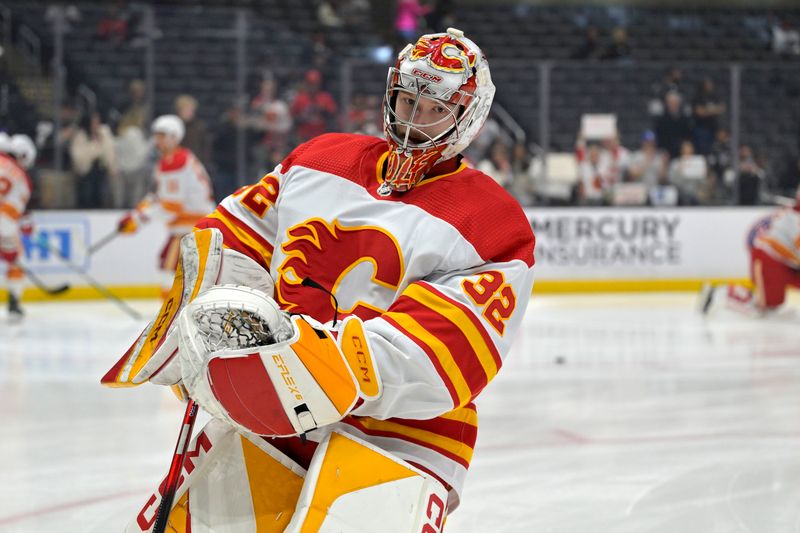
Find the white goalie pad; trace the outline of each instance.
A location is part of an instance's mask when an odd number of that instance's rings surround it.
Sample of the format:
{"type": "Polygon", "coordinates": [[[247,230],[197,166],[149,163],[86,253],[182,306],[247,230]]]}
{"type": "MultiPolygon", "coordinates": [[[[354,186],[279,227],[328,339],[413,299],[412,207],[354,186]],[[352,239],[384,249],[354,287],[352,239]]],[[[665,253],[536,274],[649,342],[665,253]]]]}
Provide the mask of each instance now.
{"type": "Polygon", "coordinates": [[[149,323],[134,343],[115,366],[100,380],[106,386],[134,386],[149,381],[162,385],[174,385],[180,380],[180,365],[175,356],[178,350],[177,317],[189,302],[212,286],[224,283],[247,284],[271,295],[274,289],[274,282],[268,272],[251,258],[237,251],[223,247],[223,238],[219,229],[210,228],[189,233],[181,239],[181,255],[172,286],[156,318],[149,323]]]}
{"type": "Polygon", "coordinates": [[[338,340],[347,339],[347,345],[343,348],[322,325],[310,318],[298,315],[290,316],[281,310],[271,297],[250,287],[230,286],[214,286],[192,302],[179,319],[182,380],[192,398],[211,414],[226,421],[241,430],[267,436],[285,436],[298,435],[340,420],[353,408],[358,397],[373,397],[380,394],[379,377],[373,363],[362,323],[357,317],[348,317],[342,324],[338,340]],[[353,367],[360,373],[357,381],[353,367]]]}
{"type": "MultiPolygon", "coordinates": [[[[167,531],[191,531],[197,533],[250,533],[263,530],[264,523],[273,526],[266,531],[283,531],[290,519],[303,484],[305,470],[261,438],[236,432],[231,426],[219,420],[211,420],[190,443],[168,522],[167,531]]],[[[152,531],[161,500],[162,483],[150,496],[126,529],[126,533],[143,533],[152,531]]]]}
{"type": "Polygon", "coordinates": [[[326,533],[437,533],[442,531],[446,514],[447,490],[440,482],[398,458],[355,437],[344,433],[333,432],[320,443],[314,455],[293,518],[284,533],[297,533],[311,531],[326,533]]]}

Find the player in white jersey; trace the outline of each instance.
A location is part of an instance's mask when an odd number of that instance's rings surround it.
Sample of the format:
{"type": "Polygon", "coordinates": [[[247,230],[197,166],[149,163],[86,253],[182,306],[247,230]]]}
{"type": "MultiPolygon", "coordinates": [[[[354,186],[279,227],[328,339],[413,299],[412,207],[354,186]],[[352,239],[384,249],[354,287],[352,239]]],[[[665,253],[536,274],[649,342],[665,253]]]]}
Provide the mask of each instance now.
{"type": "Polygon", "coordinates": [[[148,194],[133,210],[120,220],[118,228],[121,233],[134,233],[140,225],[154,218],[164,220],[168,227],[169,236],[160,254],[159,268],[161,273],[161,284],[163,295],[168,291],[178,262],[180,238],[191,231],[195,223],[215,207],[211,182],[204,166],[191,151],[180,145],[185,133],[185,127],[183,121],[175,115],[164,115],[155,119],[152,125],[155,143],[161,157],[154,171],[155,192],[148,194]]]}
{"type": "Polygon", "coordinates": [[[0,136],[0,260],[8,264],[5,277],[8,295],[9,320],[13,322],[21,319],[24,314],[20,305],[24,274],[18,263],[22,245],[20,235],[31,231],[30,219],[26,214],[26,209],[32,193],[32,186],[26,170],[32,167],[36,158],[36,147],[27,135],[18,134],[10,137],[3,132],[0,136]]]}
{"type": "MultiPolygon", "coordinates": [[[[487,116],[495,92],[484,53],[457,29],[425,36],[404,48],[389,73],[384,101],[385,139],[353,134],[325,134],[299,146],[268,175],[228,197],[182,241],[182,258],[174,285],[159,314],[102,381],[109,386],[132,386],[148,381],[164,385],[182,384],[195,401],[215,417],[189,445],[169,521],[169,531],[245,531],[441,532],[446,514],[458,506],[477,437],[476,397],[499,371],[523,318],[532,289],[534,237],[529,221],[516,201],[490,177],[466,166],[459,154],[475,136],[487,116]]],[[[127,530],[151,531],[162,494],[156,490],[127,530]]]]}
{"type": "MultiPolygon", "coordinates": [[[[748,234],[748,245],[751,257],[750,274],[753,289],[739,285],[729,285],[724,288],[728,304],[733,309],[761,314],[777,310],[785,301],[786,291],[788,287],[800,288],[800,187],[797,188],[794,207],[785,207],[773,213],[768,217],[759,221],[748,234]]],[[[704,286],[701,296],[701,308],[704,314],[711,308],[715,293],[720,289],[704,286]]]]}

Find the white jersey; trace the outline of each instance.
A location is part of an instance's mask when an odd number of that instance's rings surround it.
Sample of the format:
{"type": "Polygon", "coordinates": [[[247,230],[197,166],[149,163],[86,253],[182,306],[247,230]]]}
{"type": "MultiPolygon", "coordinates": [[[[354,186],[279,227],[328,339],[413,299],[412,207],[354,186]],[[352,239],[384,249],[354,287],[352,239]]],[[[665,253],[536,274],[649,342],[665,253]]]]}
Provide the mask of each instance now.
{"type": "Polygon", "coordinates": [[[778,211],[770,217],[768,223],[762,225],[758,228],[753,241],[753,247],[762,250],[776,260],[792,268],[800,268],[800,210],[786,208],[778,211]]]}
{"type": "Polygon", "coordinates": [[[191,151],[180,146],[175,152],[162,158],[157,165],[154,176],[156,188],[155,196],[150,195],[137,206],[137,210],[147,217],[156,217],[166,219],[170,233],[175,234],[188,233],[200,218],[213,211],[215,206],[211,183],[205,168],[191,151]]]}
{"type": "Polygon", "coordinates": [[[10,156],[0,153],[0,215],[15,222],[20,218],[25,211],[27,204],[30,199],[32,189],[30,180],[27,174],[17,162],[10,156]]]}
{"type": "Polygon", "coordinates": [[[307,276],[333,293],[338,300],[339,318],[353,313],[365,321],[365,327],[384,387],[380,400],[364,402],[336,426],[437,475],[452,488],[451,509],[456,506],[477,437],[477,409],[472,401],[496,375],[512,343],[531,295],[534,239],[531,226],[519,205],[489,177],[455,160],[408,192],[382,197],[377,192],[388,150],[385,140],[359,135],[325,134],[299,147],[258,183],[229,196],[198,226],[220,228],[227,246],[246,254],[265,267],[276,281],[276,298],[284,310],[306,314],[324,323],[334,319],[335,301],[322,291],[301,284],[307,276]]]}

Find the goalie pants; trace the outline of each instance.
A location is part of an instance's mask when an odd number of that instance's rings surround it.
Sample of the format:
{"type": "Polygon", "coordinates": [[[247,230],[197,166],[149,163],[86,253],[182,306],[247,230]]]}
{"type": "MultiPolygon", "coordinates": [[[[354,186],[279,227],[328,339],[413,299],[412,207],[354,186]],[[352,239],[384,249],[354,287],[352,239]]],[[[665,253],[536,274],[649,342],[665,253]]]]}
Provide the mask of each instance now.
{"type": "Polygon", "coordinates": [[[751,251],[751,277],[754,287],[754,293],[759,306],[768,309],[777,307],[783,304],[785,300],[786,289],[791,286],[800,288],[800,270],[796,270],[775,259],[762,250],[754,247],[751,251]]]}

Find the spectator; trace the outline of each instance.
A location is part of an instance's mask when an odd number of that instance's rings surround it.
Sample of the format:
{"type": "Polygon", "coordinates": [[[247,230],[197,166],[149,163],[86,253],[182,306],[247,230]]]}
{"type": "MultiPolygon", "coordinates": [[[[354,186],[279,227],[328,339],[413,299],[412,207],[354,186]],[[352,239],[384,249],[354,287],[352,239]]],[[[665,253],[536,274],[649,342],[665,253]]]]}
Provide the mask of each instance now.
{"type": "Polygon", "coordinates": [[[265,153],[269,153],[276,149],[283,151],[288,148],[288,136],[292,127],[292,117],[288,105],[277,96],[278,89],[276,80],[271,77],[266,77],[261,81],[259,93],[250,101],[250,111],[251,117],[248,122],[252,130],[258,133],[261,137],[261,144],[265,153]]]}
{"type": "Polygon", "coordinates": [[[513,146],[511,161],[511,168],[513,177],[513,181],[510,189],[515,198],[523,205],[533,205],[534,196],[534,181],[541,170],[540,165],[536,165],[534,160],[524,142],[518,142],[513,146]]]}
{"type": "Polygon", "coordinates": [[[586,29],[584,41],[581,46],[574,50],[571,56],[572,59],[587,60],[596,60],[601,58],[603,54],[599,40],[599,32],[597,28],[593,26],[591,26],[586,29]]]}
{"type": "Polygon", "coordinates": [[[504,188],[509,189],[512,185],[514,176],[510,158],[508,146],[502,142],[495,142],[490,148],[488,156],[477,164],[477,169],[493,179],[504,188]]]}
{"type": "Polygon", "coordinates": [[[669,93],[677,93],[683,101],[682,89],[681,85],[683,77],[682,71],[678,68],[673,67],[668,69],[663,78],[660,82],[653,84],[652,89],[652,97],[649,103],[648,108],[649,114],[654,117],[658,117],[664,114],[665,99],[669,93]]]}
{"type": "Polygon", "coordinates": [[[627,33],[625,29],[621,27],[615,27],[612,33],[612,41],[602,54],[601,59],[608,60],[624,61],[630,58],[631,50],[627,38],[627,33]]]}
{"type": "Polygon", "coordinates": [[[291,111],[294,121],[297,125],[296,131],[299,142],[304,142],[328,131],[330,123],[335,117],[337,106],[332,96],[321,88],[322,81],[320,72],[316,70],[310,70],[305,73],[303,86],[297,91],[291,105],[291,111]]]}
{"type": "Polygon", "coordinates": [[[426,16],[433,9],[429,6],[422,6],[418,0],[397,0],[397,5],[395,17],[395,28],[398,40],[404,44],[410,42],[415,42],[418,35],[420,17],[426,16]]]}
{"type": "Polygon", "coordinates": [[[716,176],[719,183],[732,183],[733,179],[732,175],[732,170],[733,156],[731,155],[730,138],[727,128],[719,128],[716,132],[715,140],[707,157],[708,162],[710,169],[716,176]]]}
{"type": "Polygon", "coordinates": [[[614,183],[613,162],[612,156],[596,142],[587,142],[579,135],[576,145],[576,157],[578,164],[577,201],[583,205],[602,205],[607,202],[611,187],[614,183]]]}
{"type": "Polygon", "coordinates": [[[146,194],[149,184],[152,167],[156,162],[150,158],[150,147],[143,132],[137,127],[132,126],[125,129],[115,140],[115,154],[119,178],[110,182],[114,208],[132,208],[138,200],[146,194]]]}
{"type": "Polygon", "coordinates": [[[124,0],[116,0],[107,13],[99,21],[97,25],[97,37],[108,40],[118,44],[125,41],[128,36],[128,23],[127,2],[124,0]]]}
{"type": "Polygon", "coordinates": [[[684,112],[682,99],[679,93],[675,92],[669,92],[665,97],[665,102],[666,106],[665,113],[656,120],[656,136],[659,148],[664,149],[669,155],[671,159],[679,156],[681,151],[681,144],[685,141],[691,139],[691,124],[689,119],[684,112]]]}
{"type": "Polygon", "coordinates": [[[739,151],[739,166],[738,189],[738,205],[758,205],[760,202],[761,190],[766,176],[764,170],[756,162],[752,148],[747,145],[741,145],[739,151]]]}
{"type": "Polygon", "coordinates": [[[239,128],[244,126],[244,120],[238,106],[231,106],[223,115],[215,128],[215,136],[213,142],[213,156],[217,167],[212,177],[215,199],[218,202],[233,192],[239,184],[237,170],[237,141],[239,128]]]}
{"type": "Polygon", "coordinates": [[[794,29],[789,21],[785,20],[774,19],[771,29],[772,37],[772,49],[774,53],[781,55],[800,55],[800,33],[794,29]]]}
{"type": "Polygon", "coordinates": [[[70,144],[70,153],[73,169],[78,181],[77,188],[78,203],[80,208],[96,208],[105,207],[102,202],[110,196],[106,192],[109,186],[108,180],[116,181],[118,177],[114,147],[114,137],[109,127],[102,123],[100,114],[96,111],[84,114],[70,144]]]}
{"type": "Polygon", "coordinates": [[[379,137],[383,135],[382,126],[382,118],[377,111],[380,107],[379,102],[375,102],[375,97],[367,95],[363,93],[355,93],[353,97],[347,113],[348,131],[368,135],[377,136],[379,137]]]}
{"type": "Polygon", "coordinates": [[[191,95],[184,94],[177,97],[174,105],[176,113],[183,122],[185,126],[185,134],[181,144],[195,154],[195,155],[206,168],[212,168],[213,164],[212,157],[212,136],[203,120],[196,117],[198,104],[197,100],[191,95]]]}
{"type": "Polygon", "coordinates": [[[148,111],[148,104],[146,100],[146,91],[144,82],[138,78],[130,82],[129,87],[129,99],[117,125],[117,135],[122,135],[127,127],[133,126],[138,128],[142,131],[145,131],[145,121],[148,111]]]}
{"type": "Polygon", "coordinates": [[[344,24],[344,20],[340,15],[338,11],[339,3],[337,0],[321,0],[317,9],[317,20],[321,27],[330,29],[335,28],[341,28],[344,24]]]}
{"type": "Polygon", "coordinates": [[[622,182],[627,174],[631,156],[630,151],[621,144],[617,133],[611,137],[602,141],[602,146],[606,155],[610,158],[609,179],[610,183],[617,183],[622,182]]]}
{"type": "Polygon", "coordinates": [[[696,155],[692,141],[686,140],[681,143],[680,156],[672,160],[669,167],[669,181],[678,188],[681,205],[697,205],[706,199],[709,195],[709,184],[707,167],[705,159],[696,155]]]}
{"type": "Polygon", "coordinates": [[[640,149],[632,154],[628,169],[627,180],[633,182],[641,182],[649,189],[655,187],[661,182],[661,178],[666,175],[667,163],[668,158],[666,154],[657,148],[655,134],[649,130],[643,133],[640,149]]]}
{"type": "Polygon", "coordinates": [[[719,119],[725,111],[725,106],[716,93],[713,81],[708,77],[704,77],[699,86],[696,94],[692,103],[693,121],[693,139],[697,153],[708,156],[714,142],[714,137],[717,131],[719,119]]]}

